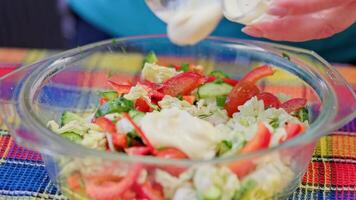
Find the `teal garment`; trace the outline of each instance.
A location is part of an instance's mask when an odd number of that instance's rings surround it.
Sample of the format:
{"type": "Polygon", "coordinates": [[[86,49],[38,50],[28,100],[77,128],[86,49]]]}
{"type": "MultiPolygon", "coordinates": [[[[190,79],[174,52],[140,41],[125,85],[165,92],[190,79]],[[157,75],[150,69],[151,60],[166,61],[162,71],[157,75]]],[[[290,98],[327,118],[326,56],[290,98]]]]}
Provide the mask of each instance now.
{"type": "MultiPolygon", "coordinates": [[[[77,14],[90,23],[108,33],[114,37],[120,37],[136,35],[153,34],[161,34],[166,32],[165,24],[156,17],[149,9],[143,0],[68,0],[69,5],[77,14]]],[[[330,62],[356,62],[356,23],[348,29],[327,39],[299,43],[291,42],[278,42],[280,43],[312,50],[316,52],[330,62]]],[[[214,36],[232,37],[242,39],[255,39],[241,32],[242,25],[223,19],[212,34],[214,36]]]]}

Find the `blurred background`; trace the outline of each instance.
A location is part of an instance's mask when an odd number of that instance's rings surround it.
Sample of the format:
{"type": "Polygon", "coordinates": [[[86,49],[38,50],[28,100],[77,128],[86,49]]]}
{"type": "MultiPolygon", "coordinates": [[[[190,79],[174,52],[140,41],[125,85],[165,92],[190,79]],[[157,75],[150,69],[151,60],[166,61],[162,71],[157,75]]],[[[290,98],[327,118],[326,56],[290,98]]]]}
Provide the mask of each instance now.
{"type": "MultiPolygon", "coordinates": [[[[111,38],[125,36],[144,34],[161,33],[165,33],[165,26],[149,11],[145,5],[144,0],[34,0],[0,0],[0,47],[32,48],[47,49],[65,49],[72,48],[89,43],[111,38]],[[116,18],[112,16],[121,16],[116,18]]],[[[327,40],[323,40],[301,43],[283,43],[285,44],[310,49],[315,51],[330,62],[347,63],[356,64],[356,30],[355,23],[351,28],[327,40]]],[[[241,36],[241,25],[222,20],[219,25],[220,31],[214,32],[213,35],[252,39],[246,35],[241,36]]]]}

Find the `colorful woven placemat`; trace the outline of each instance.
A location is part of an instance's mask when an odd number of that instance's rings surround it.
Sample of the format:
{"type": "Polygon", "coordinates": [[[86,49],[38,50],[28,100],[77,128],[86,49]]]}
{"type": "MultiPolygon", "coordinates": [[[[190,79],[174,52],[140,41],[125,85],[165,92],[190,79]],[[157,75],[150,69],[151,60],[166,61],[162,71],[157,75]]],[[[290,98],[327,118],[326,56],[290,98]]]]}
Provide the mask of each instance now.
{"type": "MultiPolygon", "coordinates": [[[[356,118],[338,131],[328,136],[322,137],[319,141],[314,153],[313,157],[298,189],[291,195],[290,199],[356,199],[356,118]]],[[[51,181],[46,171],[40,154],[36,152],[25,149],[15,144],[15,142],[6,130],[0,130],[0,200],[5,199],[66,199],[51,181]]],[[[31,63],[44,57],[49,55],[50,52],[43,50],[9,49],[0,49],[0,77],[22,65],[31,63]]],[[[338,66],[337,69],[356,89],[356,67],[346,66],[338,66]]]]}

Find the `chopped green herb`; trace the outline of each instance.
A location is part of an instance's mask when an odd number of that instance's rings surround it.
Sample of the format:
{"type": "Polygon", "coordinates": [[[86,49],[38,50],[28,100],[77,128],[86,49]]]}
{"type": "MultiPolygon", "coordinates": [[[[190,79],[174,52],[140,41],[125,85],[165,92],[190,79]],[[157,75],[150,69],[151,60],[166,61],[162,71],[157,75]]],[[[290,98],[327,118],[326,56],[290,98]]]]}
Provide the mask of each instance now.
{"type": "Polygon", "coordinates": [[[309,114],[308,109],[304,107],[304,108],[299,109],[299,110],[292,114],[293,116],[297,117],[300,121],[305,122],[303,121],[308,121],[309,119],[309,114]]]}
{"type": "Polygon", "coordinates": [[[229,76],[227,74],[220,70],[215,70],[213,71],[208,75],[218,78],[217,79],[229,78],[229,76]]]}
{"type": "Polygon", "coordinates": [[[175,97],[182,101],[183,100],[183,96],[181,95],[177,95],[179,96],[175,97]]]}
{"type": "Polygon", "coordinates": [[[282,55],[282,57],[290,61],[291,60],[289,55],[283,52],[282,55]]]}
{"type": "Polygon", "coordinates": [[[142,68],[145,64],[146,63],[155,63],[159,60],[158,59],[156,55],[153,51],[150,51],[146,56],[143,61],[142,68]]]}
{"type": "Polygon", "coordinates": [[[279,119],[277,118],[274,118],[268,123],[275,129],[279,127],[279,119]]]}
{"type": "Polygon", "coordinates": [[[95,115],[97,117],[99,117],[107,114],[114,113],[128,112],[129,111],[134,108],[133,102],[122,97],[120,97],[113,100],[109,101],[104,104],[100,106],[95,115]]]}
{"type": "Polygon", "coordinates": [[[229,151],[232,147],[233,146],[231,141],[224,140],[222,141],[221,142],[217,144],[216,148],[217,156],[220,156],[224,154],[229,151]]]}
{"type": "Polygon", "coordinates": [[[216,102],[217,106],[218,106],[222,108],[225,106],[225,101],[226,103],[227,96],[216,96],[216,102]]]}
{"type": "Polygon", "coordinates": [[[181,65],[181,70],[179,71],[188,72],[189,71],[189,67],[190,65],[186,63],[182,64],[181,65]]]}
{"type": "Polygon", "coordinates": [[[213,115],[213,113],[208,113],[210,114],[204,114],[198,115],[198,118],[203,119],[207,118],[213,115]]]}
{"type": "Polygon", "coordinates": [[[76,143],[80,143],[81,140],[82,142],[83,137],[78,134],[74,132],[70,131],[71,132],[65,132],[61,134],[61,136],[67,139],[76,143]]]}

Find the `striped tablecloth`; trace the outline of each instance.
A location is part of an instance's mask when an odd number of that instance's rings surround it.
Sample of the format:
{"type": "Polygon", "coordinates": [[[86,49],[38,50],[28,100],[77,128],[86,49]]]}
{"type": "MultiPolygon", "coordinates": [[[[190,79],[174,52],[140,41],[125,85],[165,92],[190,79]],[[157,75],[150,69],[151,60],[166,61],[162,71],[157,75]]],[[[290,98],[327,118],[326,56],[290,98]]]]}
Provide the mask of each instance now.
{"type": "MultiPolygon", "coordinates": [[[[318,143],[311,161],[299,187],[289,199],[356,199],[356,119],[355,119],[344,127],[330,135],[321,138],[318,143]]],[[[40,154],[23,148],[17,145],[6,130],[0,130],[0,199],[66,199],[51,181],[46,171],[40,154]]],[[[0,76],[5,74],[25,64],[28,64],[45,57],[51,53],[43,50],[9,49],[0,48],[0,76]]],[[[356,90],[356,67],[338,65],[336,68],[353,86],[356,90]]]]}

